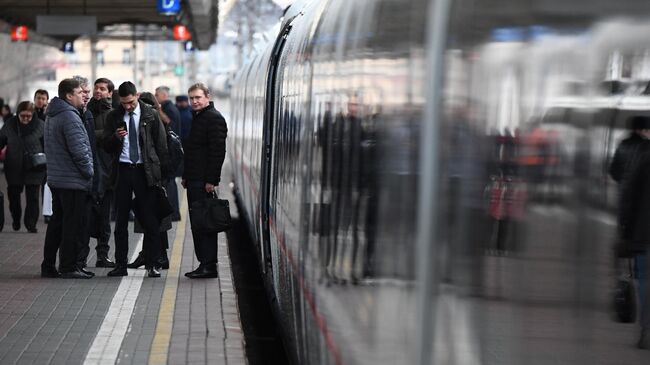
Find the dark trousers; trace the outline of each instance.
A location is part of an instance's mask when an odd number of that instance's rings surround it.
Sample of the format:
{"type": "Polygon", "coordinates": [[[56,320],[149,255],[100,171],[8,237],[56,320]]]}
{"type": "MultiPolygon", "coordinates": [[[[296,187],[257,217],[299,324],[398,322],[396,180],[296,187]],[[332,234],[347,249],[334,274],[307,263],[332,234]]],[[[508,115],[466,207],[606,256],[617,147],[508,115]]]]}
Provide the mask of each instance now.
{"type": "Polygon", "coordinates": [[[110,249],[108,242],[109,242],[111,232],[110,221],[110,216],[111,202],[113,199],[113,194],[110,190],[105,193],[103,197],[96,201],[89,199],[86,209],[88,220],[79,252],[78,261],[79,265],[85,266],[90,250],[90,241],[91,237],[96,237],[97,241],[96,250],[97,258],[107,257],[110,249]]]}
{"type": "MultiPolygon", "coordinates": [[[[192,229],[192,234],[194,243],[195,253],[202,267],[203,266],[209,265],[217,263],[217,241],[218,233],[212,233],[198,232],[192,229]]],[[[188,203],[191,212],[191,204],[196,201],[204,199],[208,196],[205,191],[204,184],[192,183],[191,182],[187,184],[187,195],[188,203]]]]}
{"type": "Polygon", "coordinates": [[[55,267],[57,249],[59,252],[59,272],[70,272],[76,269],[78,253],[78,248],[83,237],[86,223],[86,209],[88,197],[87,192],[79,190],[51,188],[52,196],[53,214],[47,228],[44,246],[44,259],[43,266],[55,267]]]}
{"type": "Polygon", "coordinates": [[[9,208],[12,216],[13,222],[20,222],[22,214],[21,195],[24,186],[25,190],[26,200],[24,222],[25,227],[35,229],[39,214],[39,193],[40,185],[10,185],[8,188],[8,192],[9,208]]]}
{"type": "Polygon", "coordinates": [[[175,178],[174,179],[173,177],[168,180],[166,188],[168,196],[169,201],[174,210],[173,215],[173,216],[177,216],[180,214],[179,205],[178,191],[177,184],[175,178]]]}
{"type": "Polygon", "coordinates": [[[160,255],[160,242],[159,221],[154,210],[156,205],[156,192],[154,187],[148,187],[143,165],[129,165],[120,163],[117,186],[115,190],[115,200],[116,220],[114,236],[115,240],[115,256],[117,265],[126,265],[128,252],[128,224],[129,212],[134,204],[137,219],[143,226],[145,233],[143,244],[143,252],[145,256],[145,265],[152,268],[160,255]],[[132,200],[133,193],[136,198],[132,200]]]}

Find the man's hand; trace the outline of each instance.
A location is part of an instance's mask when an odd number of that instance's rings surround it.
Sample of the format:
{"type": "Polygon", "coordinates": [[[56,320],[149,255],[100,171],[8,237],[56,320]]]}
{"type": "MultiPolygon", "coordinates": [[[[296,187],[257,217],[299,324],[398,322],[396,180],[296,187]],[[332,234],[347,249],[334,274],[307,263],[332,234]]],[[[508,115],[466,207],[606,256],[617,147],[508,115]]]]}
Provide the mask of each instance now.
{"type": "Polygon", "coordinates": [[[215,188],[216,186],[210,183],[206,183],[205,186],[205,190],[207,193],[211,193],[215,191],[215,188]]]}
{"type": "Polygon", "coordinates": [[[122,140],[128,133],[124,127],[120,127],[116,129],[115,135],[118,139],[122,140]]]}

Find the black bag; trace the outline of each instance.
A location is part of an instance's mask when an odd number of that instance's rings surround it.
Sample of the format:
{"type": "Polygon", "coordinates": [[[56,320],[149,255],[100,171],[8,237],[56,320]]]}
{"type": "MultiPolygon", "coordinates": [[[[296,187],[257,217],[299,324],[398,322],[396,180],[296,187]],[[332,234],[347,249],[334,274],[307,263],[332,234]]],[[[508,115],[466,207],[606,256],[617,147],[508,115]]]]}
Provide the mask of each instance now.
{"type": "Polygon", "coordinates": [[[164,187],[160,186],[156,188],[156,211],[157,217],[161,222],[165,218],[171,215],[174,211],[174,209],[169,201],[167,193],[164,187]]]}
{"type": "Polygon", "coordinates": [[[629,277],[618,279],[614,294],[614,301],[613,305],[617,321],[623,323],[634,323],[636,319],[636,314],[637,310],[636,305],[636,300],[631,260],[628,260],[629,272],[629,277]]]}
{"type": "Polygon", "coordinates": [[[169,156],[169,166],[170,172],[173,176],[177,172],[184,158],[184,151],[182,145],[181,139],[177,134],[172,131],[167,131],[167,140],[169,156]]]}
{"type": "Polygon", "coordinates": [[[210,233],[215,232],[222,232],[231,228],[231,219],[228,200],[217,198],[216,194],[214,194],[204,199],[193,202],[190,206],[190,216],[192,229],[198,232],[206,232],[210,233]]]}
{"type": "Polygon", "coordinates": [[[35,153],[30,155],[30,161],[31,169],[44,169],[46,166],[47,162],[45,153],[39,152],[40,153],[35,153]]]}

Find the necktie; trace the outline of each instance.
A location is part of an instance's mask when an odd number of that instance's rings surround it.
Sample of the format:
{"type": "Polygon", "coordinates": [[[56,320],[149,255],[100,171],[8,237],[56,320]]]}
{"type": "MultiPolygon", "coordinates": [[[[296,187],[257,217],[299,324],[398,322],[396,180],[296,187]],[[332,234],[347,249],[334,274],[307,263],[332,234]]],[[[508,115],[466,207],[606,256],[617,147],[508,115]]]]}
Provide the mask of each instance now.
{"type": "Polygon", "coordinates": [[[139,159],[138,144],[137,127],[136,129],[135,121],[133,116],[134,112],[129,112],[129,129],[128,133],[129,139],[129,155],[130,159],[133,164],[137,163],[138,159],[139,159]]]}

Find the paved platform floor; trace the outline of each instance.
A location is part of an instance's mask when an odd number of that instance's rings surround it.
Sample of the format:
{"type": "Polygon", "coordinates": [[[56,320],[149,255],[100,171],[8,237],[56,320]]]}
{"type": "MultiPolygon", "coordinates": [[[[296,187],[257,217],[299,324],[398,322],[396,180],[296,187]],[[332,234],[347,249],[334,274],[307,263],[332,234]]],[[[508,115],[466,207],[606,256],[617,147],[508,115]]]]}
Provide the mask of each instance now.
{"type": "MultiPolygon", "coordinates": [[[[90,280],[48,279],[39,277],[46,226],[40,219],[37,234],[27,233],[24,227],[18,232],[13,231],[5,196],[5,226],[0,235],[0,364],[246,364],[244,341],[233,284],[225,234],[219,235],[219,279],[190,280],[182,274],[197,266],[185,203],[182,208],[183,218],[168,232],[170,245],[170,269],[162,271],[162,278],[147,278],[144,269],[129,270],[129,276],[122,278],[110,278],[105,275],[110,269],[95,268],[95,240],[91,238],[91,252],[88,269],[95,272],[97,276],[90,280]]],[[[130,222],[129,233],[130,258],[137,254],[142,238],[142,234],[134,234],[130,222]]],[[[6,192],[4,176],[0,176],[0,191],[6,192]]],[[[111,237],[111,259],[114,254],[114,243],[111,237]]]]}

